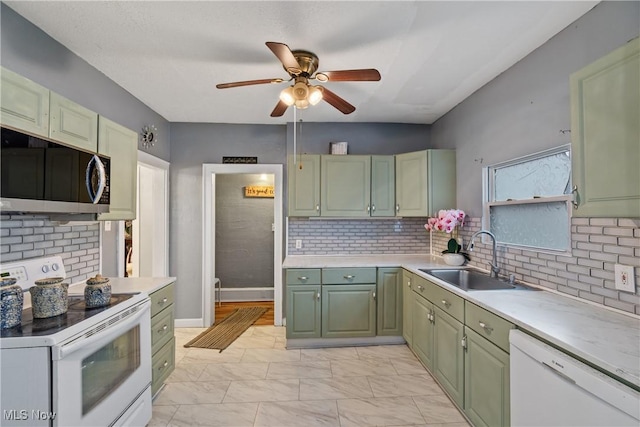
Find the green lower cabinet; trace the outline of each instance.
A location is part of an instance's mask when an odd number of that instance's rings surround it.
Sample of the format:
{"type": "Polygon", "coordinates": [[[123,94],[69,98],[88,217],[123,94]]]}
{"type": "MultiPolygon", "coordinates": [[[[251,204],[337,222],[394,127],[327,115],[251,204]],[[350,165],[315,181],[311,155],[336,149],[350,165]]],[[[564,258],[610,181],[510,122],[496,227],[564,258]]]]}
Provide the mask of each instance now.
{"type": "Polygon", "coordinates": [[[403,304],[402,293],[402,276],[402,268],[377,268],[377,293],[376,297],[377,301],[377,335],[386,336],[398,336],[402,335],[402,308],[403,304]]]}
{"type": "Polygon", "coordinates": [[[434,333],[431,319],[433,315],[433,304],[422,297],[414,293],[412,311],[412,347],[415,353],[430,371],[433,367],[433,337],[434,333]]]}
{"type": "Polygon", "coordinates": [[[287,285],[287,309],[286,336],[289,339],[306,338],[319,338],[321,335],[321,285],[287,285]]]}
{"type": "Polygon", "coordinates": [[[432,371],[440,383],[459,406],[463,408],[464,390],[464,349],[462,346],[462,342],[464,334],[464,328],[463,324],[437,307],[434,307],[435,314],[434,325],[433,367],[432,371]]]}
{"type": "Polygon", "coordinates": [[[415,295],[412,289],[412,284],[413,274],[406,270],[403,270],[402,277],[402,323],[403,321],[402,332],[403,337],[411,349],[413,346],[412,342],[413,330],[413,307],[415,295]]]}
{"type": "Polygon", "coordinates": [[[510,390],[509,385],[510,381],[509,374],[510,369],[509,354],[493,344],[469,328],[465,326],[466,344],[465,369],[465,388],[464,411],[475,426],[486,426],[497,427],[510,425],[510,390]]]}
{"type": "Polygon", "coordinates": [[[322,338],[363,337],[376,335],[376,284],[355,284],[351,285],[322,285],[322,338]]]}

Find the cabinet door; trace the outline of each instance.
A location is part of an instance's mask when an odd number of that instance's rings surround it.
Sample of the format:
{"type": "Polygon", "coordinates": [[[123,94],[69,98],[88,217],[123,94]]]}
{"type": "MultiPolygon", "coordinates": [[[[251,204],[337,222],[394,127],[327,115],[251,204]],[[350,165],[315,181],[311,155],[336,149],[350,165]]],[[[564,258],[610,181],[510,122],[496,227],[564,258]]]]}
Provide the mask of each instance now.
{"type": "Polygon", "coordinates": [[[442,209],[451,209],[455,208],[457,202],[456,197],[456,157],[455,150],[441,149],[436,150],[428,150],[428,166],[427,170],[428,178],[427,210],[430,215],[435,213],[442,209]]]}
{"type": "Polygon", "coordinates": [[[371,156],[371,216],[395,216],[395,161],[394,156],[371,156]]]}
{"type": "Polygon", "coordinates": [[[431,318],[433,315],[433,305],[427,300],[414,293],[412,315],[413,315],[412,326],[412,336],[413,350],[428,369],[431,370],[433,366],[433,337],[434,333],[431,318]]]}
{"type": "Polygon", "coordinates": [[[508,426],[510,422],[510,379],[509,374],[510,366],[508,354],[469,328],[465,327],[466,343],[465,368],[465,388],[464,411],[475,426],[508,426]]]}
{"type": "Polygon", "coordinates": [[[396,155],[396,215],[401,216],[429,216],[427,196],[428,177],[427,176],[427,151],[414,152],[396,155]]]}
{"type": "Polygon", "coordinates": [[[370,213],[371,156],[354,155],[322,155],[321,160],[321,216],[342,217],[368,217],[370,213]]]}
{"type": "Polygon", "coordinates": [[[462,341],[464,333],[464,328],[462,323],[438,308],[434,307],[435,314],[434,327],[434,335],[433,372],[440,383],[446,390],[457,404],[461,407],[463,406],[464,390],[464,353],[462,345],[462,341]]]}
{"type": "Polygon", "coordinates": [[[288,182],[288,216],[294,216],[311,217],[320,215],[320,155],[301,155],[295,157],[295,165],[293,157],[289,159],[288,182]]]}
{"type": "Polygon", "coordinates": [[[412,348],[413,323],[412,312],[413,314],[414,294],[412,290],[412,274],[406,270],[403,270],[402,279],[403,283],[402,290],[402,320],[403,318],[402,326],[403,336],[408,345],[412,348]]]}
{"type": "Polygon", "coordinates": [[[403,292],[402,281],[402,268],[378,268],[377,275],[377,335],[385,335],[398,336],[402,335],[402,313],[403,303],[402,296],[403,292]]]}
{"type": "Polygon", "coordinates": [[[101,116],[100,119],[100,140],[98,153],[110,157],[110,178],[109,182],[110,194],[110,203],[109,213],[99,214],[99,220],[126,220],[135,219],[136,215],[137,185],[137,133],[101,116]]]}
{"type": "Polygon", "coordinates": [[[49,90],[24,77],[4,68],[1,68],[1,82],[0,87],[1,91],[0,106],[1,111],[0,118],[1,124],[33,134],[44,137],[49,137],[49,101],[50,94],[49,90]]]}
{"type": "Polygon", "coordinates": [[[572,163],[573,183],[577,188],[578,209],[574,211],[574,216],[589,217],[640,217],[640,169],[637,164],[640,157],[640,45],[640,38],[632,41],[579,71],[571,75],[571,111],[572,163]]]}
{"type": "Polygon", "coordinates": [[[322,337],[331,338],[376,336],[376,305],[375,300],[376,284],[355,284],[353,285],[322,285],[322,337]]]}
{"type": "Polygon", "coordinates": [[[321,308],[320,293],[321,289],[320,285],[287,285],[286,334],[287,338],[293,339],[298,338],[319,338],[321,335],[321,308]]]}
{"type": "Polygon", "coordinates": [[[50,98],[50,112],[49,137],[54,140],[62,142],[82,150],[95,153],[98,148],[98,114],[51,91],[50,98]]]}

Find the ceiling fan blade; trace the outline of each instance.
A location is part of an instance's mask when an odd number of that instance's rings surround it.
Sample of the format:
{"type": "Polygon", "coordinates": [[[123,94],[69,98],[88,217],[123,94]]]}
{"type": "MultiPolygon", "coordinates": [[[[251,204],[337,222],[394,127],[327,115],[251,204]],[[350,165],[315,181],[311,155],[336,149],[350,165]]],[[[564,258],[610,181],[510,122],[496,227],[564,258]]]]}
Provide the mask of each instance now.
{"type": "Polygon", "coordinates": [[[286,44],[275,42],[266,42],[267,47],[273,52],[283,65],[287,71],[291,74],[297,75],[302,72],[300,65],[294,56],[290,49],[286,44]]]}
{"type": "MultiPolygon", "coordinates": [[[[330,71],[317,73],[320,75],[323,75],[327,77],[328,81],[336,82],[343,81],[379,81],[381,78],[381,76],[377,69],[358,69],[354,70],[350,70],[330,71]]],[[[320,77],[318,80],[323,81],[320,77]]]]}
{"type": "Polygon", "coordinates": [[[356,108],[345,100],[326,88],[322,87],[323,96],[323,100],[325,101],[340,111],[344,114],[349,114],[353,112],[356,108]]]}
{"type": "Polygon", "coordinates": [[[263,79],[246,81],[242,81],[227,83],[217,84],[215,88],[221,89],[237,87],[253,85],[265,84],[272,83],[280,83],[285,80],[278,78],[273,79],[263,79]]]}
{"type": "Polygon", "coordinates": [[[278,103],[270,115],[272,117],[278,117],[282,116],[289,106],[282,101],[279,101],[278,103]]]}

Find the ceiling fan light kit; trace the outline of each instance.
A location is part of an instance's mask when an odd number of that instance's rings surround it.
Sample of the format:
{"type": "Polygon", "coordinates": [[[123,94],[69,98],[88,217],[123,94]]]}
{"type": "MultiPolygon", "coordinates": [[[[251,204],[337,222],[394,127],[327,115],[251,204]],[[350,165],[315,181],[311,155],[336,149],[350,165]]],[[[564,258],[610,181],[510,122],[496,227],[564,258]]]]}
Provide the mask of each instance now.
{"type": "MultiPolygon", "coordinates": [[[[324,87],[309,85],[309,79],[315,79],[321,82],[333,81],[337,82],[352,81],[378,81],[382,78],[376,69],[363,69],[322,72],[316,73],[319,63],[318,57],[314,53],[303,50],[290,50],[286,44],[275,42],[266,42],[267,47],[275,54],[282,64],[284,69],[290,76],[289,81],[295,80],[294,84],[282,90],[279,96],[279,102],[271,113],[271,117],[281,117],[289,106],[294,106],[298,109],[305,109],[324,100],[344,114],[351,114],[356,108],[341,97],[324,87]]],[[[270,83],[282,83],[284,79],[276,78],[234,82],[215,85],[219,89],[270,83]]]]}

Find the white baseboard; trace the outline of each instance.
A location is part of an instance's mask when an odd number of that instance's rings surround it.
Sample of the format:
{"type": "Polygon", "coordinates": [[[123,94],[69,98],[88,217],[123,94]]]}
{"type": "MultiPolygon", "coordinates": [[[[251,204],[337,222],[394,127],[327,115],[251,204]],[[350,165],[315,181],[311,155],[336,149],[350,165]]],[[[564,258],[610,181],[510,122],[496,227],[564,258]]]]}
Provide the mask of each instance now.
{"type": "MultiPolygon", "coordinates": [[[[223,286],[221,301],[224,302],[237,302],[260,301],[274,301],[274,287],[263,287],[241,288],[224,288],[223,286]]],[[[218,295],[218,291],[216,288],[216,296],[218,295]]]]}
{"type": "Polygon", "coordinates": [[[203,327],[203,322],[204,322],[203,318],[193,318],[189,319],[175,319],[174,323],[174,327],[179,328],[183,328],[196,327],[198,328],[203,327]]]}

